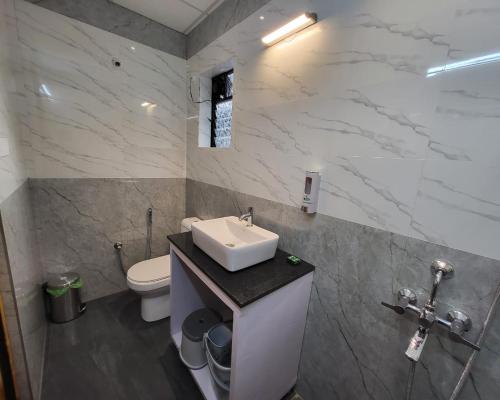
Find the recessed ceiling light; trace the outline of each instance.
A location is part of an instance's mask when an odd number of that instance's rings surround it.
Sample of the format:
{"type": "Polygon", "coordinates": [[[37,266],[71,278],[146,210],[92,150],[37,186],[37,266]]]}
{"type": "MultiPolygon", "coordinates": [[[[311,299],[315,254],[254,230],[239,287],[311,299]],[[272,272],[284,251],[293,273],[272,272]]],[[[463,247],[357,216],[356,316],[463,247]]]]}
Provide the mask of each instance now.
{"type": "Polygon", "coordinates": [[[129,48],[133,51],[135,51],[136,48],[133,46],[132,46],[129,48]]]}
{"type": "Polygon", "coordinates": [[[314,13],[304,13],[281,27],[262,38],[262,42],[267,46],[271,46],[289,36],[300,31],[313,24],[317,22],[317,15],[314,13]]]}
{"type": "Polygon", "coordinates": [[[262,14],[259,18],[260,20],[264,20],[265,18],[262,14]]]}
{"type": "Polygon", "coordinates": [[[143,107],[147,107],[151,105],[153,103],[148,102],[144,102],[140,105],[143,107]]]}

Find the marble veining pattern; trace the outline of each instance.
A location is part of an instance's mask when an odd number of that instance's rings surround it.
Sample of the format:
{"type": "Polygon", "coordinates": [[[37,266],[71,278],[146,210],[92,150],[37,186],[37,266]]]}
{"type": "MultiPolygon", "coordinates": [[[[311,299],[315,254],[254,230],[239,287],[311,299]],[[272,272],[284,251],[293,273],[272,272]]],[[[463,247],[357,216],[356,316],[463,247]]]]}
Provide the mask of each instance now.
{"type": "Polygon", "coordinates": [[[139,177],[152,178],[176,178],[185,176],[186,129],[185,60],[112,34],[23,1],[16,2],[19,34],[23,49],[24,86],[30,113],[23,119],[25,134],[24,145],[30,168],[30,177],[77,178],[139,177]],[[114,67],[113,59],[120,60],[120,67],[114,67]]]}
{"type": "Polygon", "coordinates": [[[167,235],[180,232],[180,224],[185,215],[185,179],[30,179],[32,201],[40,250],[41,263],[46,273],[55,273],[71,271],[79,273],[84,281],[83,296],[85,301],[91,300],[127,289],[126,279],[120,265],[113,243],[121,241],[124,265],[126,269],[144,259],[146,251],[146,214],[149,207],[153,208],[152,258],[169,253],[167,235]]]}
{"type": "Polygon", "coordinates": [[[493,316],[483,344],[482,349],[475,361],[471,370],[469,379],[467,380],[462,392],[458,398],[460,400],[476,400],[487,399],[493,395],[498,394],[500,389],[500,383],[498,379],[499,371],[498,360],[500,356],[500,313],[497,308],[493,316]]]}
{"type": "Polygon", "coordinates": [[[16,389],[19,398],[29,400],[32,398],[25,355],[24,348],[18,316],[18,312],[9,261],[6,249],[5,239],[2,228],[0,226],[0,291],[3,308],[3,313],[6,323],[11,355],[14,369],[13,371],[16,382],[16,389]]]}
{"type": "Polygon", "coordinates": [[[498,117],[498,62],[428,76],[428,69],[495,52],[500,38],[498,4],[491,0],[469,1],[388,1],[273,0],[188,59],[188,76],[196,90],[199,75],[231,59],[235,71],[232,148],[222,151],[198,148],[198,105],[188,102],[187,174],[189,178],[294,206],[300,205],[305,170],[321,170],[322,182],[319,207],[321,213],[376,228],[485,256],[500,259],[496,238],[500,235],[500,191],[497,185],[499,170],[497,123],[498,117]],[[260,39],[263,34],[304,10],[318,12],[319,22],[295,37],[267,49],[261,48],[260,39]]]}
{"type": "MultiPolygon", "coordinates": [[[[302,354],[297,391],[306,399],[325,399],[396,400],[404,397],[409,364],[404,355],[409,339],[417,327],[415,319],[409,316],[400,316],[381,306],[380,301],[392,301],[399,287],[410,287],[416,290],[421,305],[428,296],[432,281],[429,267],[432,260],[441,257],[451,260],[457,266],[454,279],[445,281],[438,295],[438,313],[444,314],[453,307],[469,312],[472,317],[474,326],[468,337],[475,341],[492,302],[500,279],[500,262],[495,260],[320,214],[307,216],[294,207],[246,194],[188,179],[186,195],[186,213],[206,219],[239,214],[249,206],[253,206],[256,214],[255,223],[280,235],[279,247],[317,266],[315,275],[302,354]]],[[[470,353],[469,349],[451,341],[443,330],[435,328],[427,343],[416,372],[413,399],[448,399],[456,384],[470,353]]],[[[466,388],[463,399],[495,398],[497,392],[494,381],[499,372],[494,355],[497,332],[486,342],[485,363],[477,365],[477,381],[481,396],[465,397],[470,388],[466,388]]]]}
{"type": "Polygon", "coordinates": [[[39,6],[85,23],[162,51],[182,58],[186,58],[186,36],[183,34],[123,7],[120,6],[111,1],[104,0],[27,0],[39,6]]]}
{"type": "MultiPolygon", "coordinates": [[[[35,229],[34,217],[31,206],[28,182],[26,182],[0,205],[1,217],[9,261],[10,272],[13,284],[18,317],[27,365],[33,399],[38,399],[40,395],[43,371],[47,323],[44,307],[44,300],[41,287],[46,278],[41,264],[35,229]]],[[[27,391],[26,382],[21,381],[23,391],[27,391]]]]}
{"type": "Polygon", "coordinates": [[[226,0],[197,26],[187,35],[186,46],[187,58],[190,58],[200,50],[259,9],[271,0],[226,0]]]}
{"type": "Polygon", "coordinates": [[[21,94],[22,84],[22,78],[20,46],[17,31],[17,24],[13,0],[1,0],[0,5],[0,46],[1,50],[0,55],[0,203],[4,200],[20,186],[26,178],[26,173],[23,163],[23,158],[21,150],[22,128],[21,119],[23,111],[23,99],[21,94]]]}
{"type": "Polygon", "coordinates": [[[38,284],[41,282],[41,274],[34,251],[34,244],[29,217],[30,207],[26,189],[23,185],[27,175],[22,152],[22,119],[25,113],[24,100],[22,93],[22,62],[17,22],[13,0],[0,0],[0,182],[0,221],[3,227],[0,237],[0,287],[14,365],[14,372],[18,397],[23,400],[38,398],[40,391],[45,335],[45,324],[41,298],[38,284]],[[32,357],[28,364],[26,356],[32,357]]]}

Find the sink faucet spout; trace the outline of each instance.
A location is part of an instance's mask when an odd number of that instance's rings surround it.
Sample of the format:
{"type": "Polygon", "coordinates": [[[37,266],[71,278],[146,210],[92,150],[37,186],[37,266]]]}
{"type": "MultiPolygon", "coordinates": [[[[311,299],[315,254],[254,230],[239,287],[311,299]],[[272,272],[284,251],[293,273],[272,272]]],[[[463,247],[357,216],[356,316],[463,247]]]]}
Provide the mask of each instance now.
{"type": "Polygon", "coordinates": [[[249,207],[247,213],[243,214],[239,217],[239,220],[242,221],[244,220],[247,221],[247,227],[252,227],[253,225],[254,214],[254,210],[253,207],[249,207]]]}

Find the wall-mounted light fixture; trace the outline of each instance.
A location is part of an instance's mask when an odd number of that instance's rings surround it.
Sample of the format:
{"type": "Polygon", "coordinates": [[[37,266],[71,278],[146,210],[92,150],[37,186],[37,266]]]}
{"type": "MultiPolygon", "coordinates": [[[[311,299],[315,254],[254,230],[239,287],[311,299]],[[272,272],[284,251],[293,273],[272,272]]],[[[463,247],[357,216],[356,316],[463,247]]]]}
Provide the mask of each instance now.
{"type": "Polygon", "coordinates": [[[271,46],[280,41],[291,35],[300,31],[316,23],[317,21],[317,14],[313,13],[307,12],[294,19],[276,30],[270,33],[262,38],[262,42],[267,46],[271,46]]]}
{"type": "Polygon", "coordinates": [[[500,62],[500,53],[493,53],[491,54],[487,54],[483,56],[473,58],[451,63],[427,69],[427,77],[431,77],[443,72],[446,72],[458,69],[473,67],[493,62],[500,62]]]}

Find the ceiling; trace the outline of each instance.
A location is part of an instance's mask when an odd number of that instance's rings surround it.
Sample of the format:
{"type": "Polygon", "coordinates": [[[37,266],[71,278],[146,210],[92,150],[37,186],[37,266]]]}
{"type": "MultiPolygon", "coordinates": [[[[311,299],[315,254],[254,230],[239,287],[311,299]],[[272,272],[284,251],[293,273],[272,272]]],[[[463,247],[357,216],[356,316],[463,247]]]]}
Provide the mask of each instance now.
{"type": "Polygon", "coordinates": [[[177,31],[187,34],[207,16],[212,11],[224,0],[112,0],[113,2],[177,31]]]}

